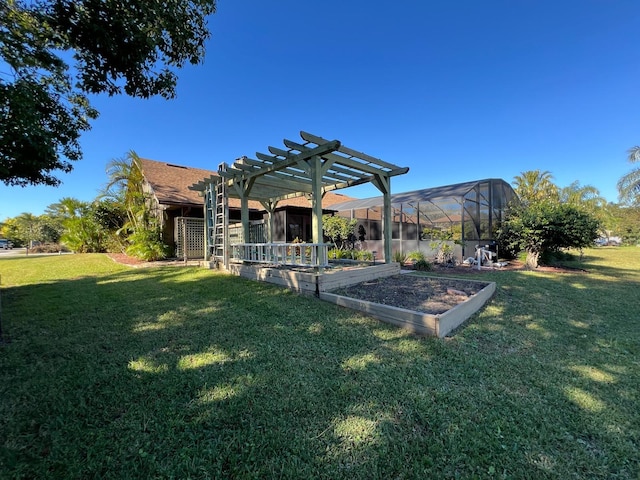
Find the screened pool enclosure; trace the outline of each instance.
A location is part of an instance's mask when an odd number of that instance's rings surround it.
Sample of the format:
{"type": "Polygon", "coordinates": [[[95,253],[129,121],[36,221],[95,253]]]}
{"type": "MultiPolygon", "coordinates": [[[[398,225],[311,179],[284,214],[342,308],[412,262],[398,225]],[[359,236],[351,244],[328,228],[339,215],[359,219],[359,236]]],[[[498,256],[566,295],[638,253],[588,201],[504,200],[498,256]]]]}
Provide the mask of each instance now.
{"type": "MultiPolygon", "coordinates": [[[[452,246],[455,258],[460,261],[475,254],[477,244],[494,246],[496,230],[503,218],[505,208],[512,199],[517,198],[513,188],[503,179],[485,179],[480,180],[396,194],[391,195],[392,231],[392,251],[406,253],[419,250],[429,256],[434,256],[438,244],[444,242],[452,246]]],[[[383,196],[350,201],[331,206],[338,215],[358,220],[356,231],[360,232],[362,248],[382,252],[383,204],[383,196]]]]}

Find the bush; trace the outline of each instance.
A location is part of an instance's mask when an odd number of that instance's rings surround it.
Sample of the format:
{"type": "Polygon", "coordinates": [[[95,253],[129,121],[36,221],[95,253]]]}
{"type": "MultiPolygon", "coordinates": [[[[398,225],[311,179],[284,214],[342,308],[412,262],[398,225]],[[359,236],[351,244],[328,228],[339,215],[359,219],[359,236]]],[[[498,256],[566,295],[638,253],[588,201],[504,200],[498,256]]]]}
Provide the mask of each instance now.
{"type": "Polygon", "coordinates": [[[362,250],[358,250],[357,253],[357,259],[363,261],[373,261],[374,259],[373,253],[370,251],[362,250]]]}
{"type": "Polygon", "coordinates": [[[328,251],[328,258],[331,259],[341,259],[342,257],[342,250],[335,248],[333,248],[328,251]]]}
{"type": "Polygon", "coordinates": [[[588,212],[568,204],[562,204],[545,201],[525,206],[518,205],[510,207],[497,235],[501,244],[516,250],[523,250],[527,253],[526,263],[529,268],[537,268],[541,255],[550,252],[558,251],[563,248],[582,248],[591,246],[599,234],[600,224],[598,220],[588,212]]]}
{"type": "Polygon", "coordinates": [[[399,251],[394,251],[392,256],[394,262],[402,264],[407,260],[407,257],[403,252],[399,251]]]}
{"type": "Polygon", "coordinates": [[[328,251],[328,258],[337,260],[342,259],[354,260],[365,261],[373,261],[373,254],[371,251],[361,250],[346,250],[334,248],[328,251]]]}
{"type": "Polygon", "coordinates": [[[161,260],[167,258],[169,254],[169,247],[160,240],[160,232],[155,229],[143,229],[129,235],[128,240],[130,244],[126,249],[126,254],[145,261],[152,261],[161,260]]]}
{"type": "Polygon", "coordinates": [[[426,261],[426,257],[424,253],[423,252],[419,250],[414,250],[416,251],[412,251],[407,254],[407,259],[416,262],[422,261],[426,261]]]}
{"type": "Polygon", "coordinates": [[[66,246],[56,243],[48,243],[44,244],[41,244],[31,248],[29,250],[30,253],[52,253],[67,252],[70,250],[66,246]]]}
{"type": "Polygon", "coordinates": [[[433,265],[425,259],[417,260],[414,264],[414,268],[415,270],[424,271],[432,271],[433,269],[433,265]]]}

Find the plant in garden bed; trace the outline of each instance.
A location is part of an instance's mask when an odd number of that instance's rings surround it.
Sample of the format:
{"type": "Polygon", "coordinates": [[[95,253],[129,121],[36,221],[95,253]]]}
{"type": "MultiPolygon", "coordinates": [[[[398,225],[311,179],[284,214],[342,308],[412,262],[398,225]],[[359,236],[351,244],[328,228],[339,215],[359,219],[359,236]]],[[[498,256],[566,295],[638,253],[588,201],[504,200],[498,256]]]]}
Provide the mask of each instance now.
{"type": "Polygon", "coordinates": [[[429,271],[433,270],[433,266],[430,262],[425,259],[421,259],[414,262],[413,267],[415,270],[422,271],[429,271]]]}
{"type": "Polygon", "coordinates": [[[329,259],[333,259],[337,260],[342,259],[346,260],[369,261],[373,261],[374,257],[373,252],[365,250],[347,249],[337,249],[333,248],[335,249],[330,249],[328,255],[329,259]]]}
{"type": "Polygon", "coordinates": [[[452,230],[448,231],[430,228],[424,228],[422,234],[423,238],[430,238],[431,240],[429,245],[431,249],[435,250],[436,254],[434,259],[435,263],[443,265],[455,265],[456,263],[453,244],[461,245],[462,243],[459,233],[452,230]]]}
{"type": "Polygon", "coordinates": [[[393,261],[402,265],[406,262],[407,258],[407,255],[401,251],[397,250],[393,252],[393,261]]]}
{"type": "Polygon", "coordinates": [[[420,250],[416,250],[408,253],[406,257],[408,261],[409,260],[414,262],[426,260],[425,254],[421,251],[420,250]]]}
{"type": "Polygon", "coordinates": [[[428,271],[432,270],[433,266],[426,258],[425,254],[421,250],[416,250],[408,253],[405,258],[403,262],[404,266],[409,266],[415,270],[424,271],[428,271]]]}

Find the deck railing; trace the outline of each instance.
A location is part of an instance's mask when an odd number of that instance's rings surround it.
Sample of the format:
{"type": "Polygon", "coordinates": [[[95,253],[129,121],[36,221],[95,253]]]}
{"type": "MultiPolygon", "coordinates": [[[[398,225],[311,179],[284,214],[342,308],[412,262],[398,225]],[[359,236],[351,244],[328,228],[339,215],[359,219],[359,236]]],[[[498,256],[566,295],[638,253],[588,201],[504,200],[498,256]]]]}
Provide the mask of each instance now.
{"type": "Polygon", "coordinates": [[[319,243],[238,243],[231,245],[232,252],[231,261],[236,262],[250,262],[277,265],[283,265],[317,267],[328,267],[328,250],[331,244],[319,243]]]}

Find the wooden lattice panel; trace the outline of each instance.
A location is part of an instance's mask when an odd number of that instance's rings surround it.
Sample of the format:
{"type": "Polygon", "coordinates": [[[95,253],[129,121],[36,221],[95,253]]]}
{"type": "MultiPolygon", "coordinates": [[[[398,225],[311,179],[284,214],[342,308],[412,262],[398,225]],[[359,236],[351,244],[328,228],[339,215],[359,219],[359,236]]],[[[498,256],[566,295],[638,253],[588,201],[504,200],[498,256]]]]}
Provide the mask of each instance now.
{"type": "Polygon", "coordinates": [[[200,218],[182,217],[177,217],[175,223],[176,257],[180,258],[184,258],[186,249],[186,255],[188,259],[200,258],[204,257],[205,242],[204,219],[200,218]]]}

